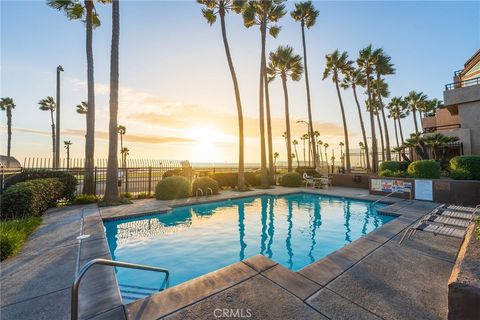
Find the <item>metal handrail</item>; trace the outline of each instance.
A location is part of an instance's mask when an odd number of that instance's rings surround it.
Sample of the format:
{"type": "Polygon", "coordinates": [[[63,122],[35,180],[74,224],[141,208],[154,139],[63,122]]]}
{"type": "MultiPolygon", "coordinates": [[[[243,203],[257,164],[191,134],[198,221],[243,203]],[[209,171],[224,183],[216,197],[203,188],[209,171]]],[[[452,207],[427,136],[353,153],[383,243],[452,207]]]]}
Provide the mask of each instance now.
{"type": "Polygon", "coordinates": [[[208,197],[208,192],[209,194],[208,190],[209,192],[210,190],[210,194],[213,196],[213,192],[212,188],[208,187],[206,189],[206,197],[208,197]]]}
{"type": "Polygon", "coordinates": [[[196,191],[196,200],[198,200],[199,195],[198,197],[199,190],[200,192],[202,197],[204,195],[203,190],[201,188],[197,188],[196,191]]]}
{"type": "Polygon", "coordinates": [[[399,192],[395,191],[393,192],[392,192],[381,198],[372,203],[372,206],[374,206],[379,202],[396,193],[402,193],[404,192],[399,192]]]}
{"type": "Polygon", "coordinates": [[[71,320],[78,320],[78,294],[80,282],[85,274],[93,265],[98,264],[102,265],[111,266],[121,267],[133,269],[139,269],[149,271],[160,272],[166,274],[165,279],[167,289],[169,285],[169,277],[170,273],[167,269],[156,267],[138,264],[116,261],[105,259],[93,259],[85,264],[80,270],[77,275],[72,286],[71,293],[71,320]]]}

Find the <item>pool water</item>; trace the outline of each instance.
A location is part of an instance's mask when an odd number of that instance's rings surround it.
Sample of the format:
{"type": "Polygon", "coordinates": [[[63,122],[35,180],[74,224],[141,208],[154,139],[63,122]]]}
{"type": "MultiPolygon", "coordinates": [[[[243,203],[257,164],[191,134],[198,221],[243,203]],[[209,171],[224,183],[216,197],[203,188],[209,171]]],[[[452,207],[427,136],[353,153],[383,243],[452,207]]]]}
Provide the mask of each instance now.
{"type": "MultiPolygon", "coordinates": [[[[258,196],[175,208],[169,212],[115,221],[105,222],[106,233],[113,260],[150,265],[166,268],[170,271],[170,287],[247,258],[261,253],[295,272],[392,220],[392,216],[378,214],[376,210],[386,205],[378,203],[373,206],[371,202],[305,193],[298,193],[282,196],[258,196]]],[[[144,271],[116,268],[120,288],[159,288],[164,275],[144,271]]],[[[140,296],[130,295],[128,299],[133,300],[140,296]]]]}

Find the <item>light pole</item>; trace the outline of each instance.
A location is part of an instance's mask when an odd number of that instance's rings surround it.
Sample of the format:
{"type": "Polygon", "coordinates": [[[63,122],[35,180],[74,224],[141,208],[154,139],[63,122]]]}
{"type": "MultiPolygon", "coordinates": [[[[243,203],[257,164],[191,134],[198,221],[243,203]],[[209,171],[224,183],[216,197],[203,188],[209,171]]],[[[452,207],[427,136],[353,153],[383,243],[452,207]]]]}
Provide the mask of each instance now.
{"type": "Polygon", "coordinates": [[[57,75],[56,82],[57,80],[56,86],[57,84],[56,93],[56,145],[56,149],[57,151],[55,155],[54,163],[54,167],[58,169],[60,162],[60,151],[59,153],[60,147],[60,72],[63,72],[64,70],[60,64],[58,67],[57,65],[57,75]]]}

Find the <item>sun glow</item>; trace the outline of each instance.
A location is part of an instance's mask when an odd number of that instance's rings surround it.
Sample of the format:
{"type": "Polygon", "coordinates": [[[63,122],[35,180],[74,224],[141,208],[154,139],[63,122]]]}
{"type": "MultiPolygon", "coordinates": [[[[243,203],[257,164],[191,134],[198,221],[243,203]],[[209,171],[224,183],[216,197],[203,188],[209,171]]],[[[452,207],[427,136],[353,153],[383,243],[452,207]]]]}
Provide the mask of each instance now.
{"type": "Polygon", "coordinates": [[[194,145],[194,154],[193,161],[202,162],[220,162],[223,160],[218,158],[222,156],[220,150],[219,143],[224,135],[214,129],[205,127],[199,127],[191,130],[190,135],[191,138],[197,141],[194,145]]]}

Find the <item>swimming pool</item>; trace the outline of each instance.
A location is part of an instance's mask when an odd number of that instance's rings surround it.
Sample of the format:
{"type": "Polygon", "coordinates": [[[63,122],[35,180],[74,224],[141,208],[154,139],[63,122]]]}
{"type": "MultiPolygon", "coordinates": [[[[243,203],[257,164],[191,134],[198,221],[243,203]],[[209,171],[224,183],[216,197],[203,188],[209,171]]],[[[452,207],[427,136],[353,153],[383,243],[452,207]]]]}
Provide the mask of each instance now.
{"type": "MultiPolygon", "coordinates": [[[[376,209],[386,206],[380,203],[372,206],[372,202],[306,193],[298,193],[282,196],[271,196],[267,195],[229,200],[189,206],[177,207],[168,212],[133,218],[105,222],[106,235],[113,260],[158,266],[170,270],[170,287],[260,253],[290,269],[296,271],[321,258],[379,227],[395,218],[391,216],[378,214],[376,209]]],[[[150,272],[116,268],[118,282],[125,302],[129,302],[150,294],[161,285],[163,276],[150,272]]]]}

